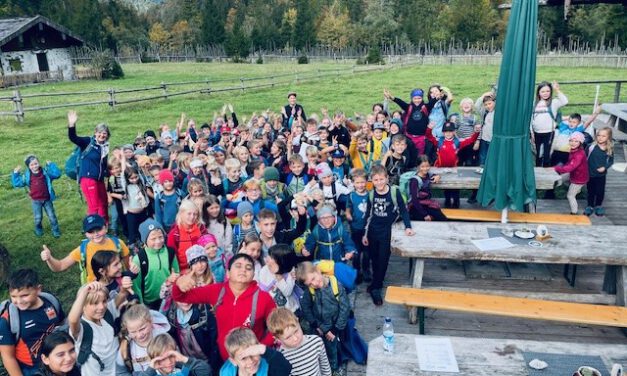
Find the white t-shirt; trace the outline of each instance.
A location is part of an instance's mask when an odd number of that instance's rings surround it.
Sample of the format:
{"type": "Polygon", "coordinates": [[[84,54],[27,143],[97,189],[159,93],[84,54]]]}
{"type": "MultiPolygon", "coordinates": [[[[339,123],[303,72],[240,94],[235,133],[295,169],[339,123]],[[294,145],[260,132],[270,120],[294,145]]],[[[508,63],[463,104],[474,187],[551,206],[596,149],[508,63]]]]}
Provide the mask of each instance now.
{"type": "MultiPolygon", "coordinates": [[[[130,341],[130,356],[132,360],[133,368],[133,374],[137,373],[140,374],[147,371],[150,367],[150,359],[147,354],[147,347],[141,346],[134,341],[130,341]]],[[[153,329],[152,334],[153,338],[158,335],[166,333],[169,331],[170,327],[166,317],[162,314],[156,311],[151,310],[150,312],[153,320],[153,329]]],[[[116,358],[117,367],[125,371],[127,370],[120,352],[118,350],[116,358]]]]}
{"type": "MultiPolygon", "coordinates": [[[[115,361],[119,348],[119,343],[117,338],[114,333],[114,328],[103,319],[100,320],[100,324],[96,324],[82,315],[82,319],[86,321],[93,331],[92,352],[100,358],[105,367],[103,371],[100,371],[100,365],[93,356],[89,356],[86,362],[81,367],[81,374],[84,376],[115,376],[116,372],[116,365],[115,361]]],[[[115,302],[111,300],[108,304],[108,309],[111,313],[114,319],[119,317],[119,312],[115,306],[115,302]]],[[[83,330],[81,324],[79,333],[75,339],[75,348],[78,350],[83,339],[83,330]]]]}

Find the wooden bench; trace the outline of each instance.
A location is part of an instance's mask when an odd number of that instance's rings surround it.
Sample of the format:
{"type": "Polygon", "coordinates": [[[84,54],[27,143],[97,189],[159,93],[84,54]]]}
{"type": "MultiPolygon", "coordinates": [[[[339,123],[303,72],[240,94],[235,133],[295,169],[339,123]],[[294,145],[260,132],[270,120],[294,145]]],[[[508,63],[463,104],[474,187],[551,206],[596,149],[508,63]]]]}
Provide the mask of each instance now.
{"type": "MultiPolygon", "coordinates": [[[[589,217],[582,215],[577,215],[554,213],[532,213],[508,212],[508,222],[513,223],[527,223],[550,224],[592,225],[589,217]]],[[[451,220],[468,221],[497,222],[501,222],[501,212],[490,210],[466,209],[449,209],[443,208],[442,210],[446,217],[451,220]]]]}
{"type": "Polygon", "coordinates": [[[389,303],[400,304],[411,307],[418,307],[420,334],[424,334],[424,309],[428,308],[493,315],[507,316],[520,318],[544,320],[583,324],[609,326],[627,328],[627,308],[623,307],[553,301],[483,294],[412,288],[407,287],[389,286],[386,292],[385,301],[389,303]]]}

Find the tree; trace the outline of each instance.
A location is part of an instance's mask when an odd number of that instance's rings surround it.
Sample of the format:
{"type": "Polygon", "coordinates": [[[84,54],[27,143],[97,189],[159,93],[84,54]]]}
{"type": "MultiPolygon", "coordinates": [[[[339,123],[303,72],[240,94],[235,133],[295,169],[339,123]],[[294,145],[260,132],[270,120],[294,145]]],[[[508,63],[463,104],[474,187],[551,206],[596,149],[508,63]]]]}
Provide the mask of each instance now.
{"type": "Polygon", "coordinates": [[[292,31],[292,36],[291,40],[294,47],[299,50],[311,45],[315,44],[316,39],[315,20],[315,15],[312,9],[310,0],[296,0],[296,20],[295,27],[292,31]]]}
{"type": "Polygon", "coordinates": [[[206,0],[201,12],[201,30],[200,39],[202,43],[212,45],[222,44],[225,40],[226,37],[225,32],[225,21],[228,9],[228,1],[212,0],[206,0]]]}
{"type": "Polygon", "coordinates": [[[399,37],[406,40],[406,37],[400,28],[399,24],[396,20],[394,13],[394,8],[391,0],[366,0],[366,16],[363,21],[363,34],[361,37],[361,42],[369,46],[379,46],[393,42],[399,37]]]}
{"type": "Polygon", "coordinates": [[[451,0],[445,9],[443,17],[444,22],[444,26],[447,30],[450,37],[464,42],[473,43],[490,40],[495,35],[494,32],[498,19],[496,11],[492,6],[489,0],[451,0]]]}
{"type": "Polygon", "coordinates": [[[149,32],[149,37],[150,41],[156,44],[161,49],[166,46],[170,39],[170,33],[165,29],[161,23],[156,23],[152,25],[152,26],[149,32]]]}
{"type": "Polygon", "coordinates": [[[353,27],[350,18],[347,8],[343,10],[338,0],[335,0],[332,4],[324,9],[320,17],[317,35],[318,41],[323,45],[338,49],[346,47],[351,41],[353,27]]]}
{"type": "Polygon", "coordinates": [[[179,49],[187,45],[191,45],[194,40],[191,28],[190,27],[188,21],[182,20],[174,24],[171,30],[170,35],[170,46],[176,49],[179,49]]]}

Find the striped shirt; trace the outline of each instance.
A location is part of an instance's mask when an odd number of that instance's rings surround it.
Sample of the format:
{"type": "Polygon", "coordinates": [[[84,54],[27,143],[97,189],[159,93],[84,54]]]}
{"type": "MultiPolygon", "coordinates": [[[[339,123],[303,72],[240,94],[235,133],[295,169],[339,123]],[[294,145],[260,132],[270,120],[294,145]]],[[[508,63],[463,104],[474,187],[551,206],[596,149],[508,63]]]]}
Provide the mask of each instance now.
{"type": "Polygon", "coordinates": [[[291,376],[331,376],[332,373],[323,342],[320,337],[313,335],[305,335],[303,341],[299,347],[288,349],[282,346],[280,351],[292,366],[291,376]]]}

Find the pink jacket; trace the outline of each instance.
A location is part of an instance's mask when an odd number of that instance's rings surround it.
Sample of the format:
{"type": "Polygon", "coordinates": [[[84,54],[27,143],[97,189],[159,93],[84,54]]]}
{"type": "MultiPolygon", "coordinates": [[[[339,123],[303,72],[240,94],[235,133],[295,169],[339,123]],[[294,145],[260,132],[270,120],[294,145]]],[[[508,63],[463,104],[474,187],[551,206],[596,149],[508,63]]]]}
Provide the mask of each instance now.
{"type": "Polygon", "coordinates": [[[578,184],[586,184],[589,179],[588,164],[586,155],[584,149],[581,147],[570,151],[568,160],[566,164],[561,166],[555,166],[554,168],[557,173],[562,174],[566,173],[570,173],[570,179],[571,183],[578,184]]]}

